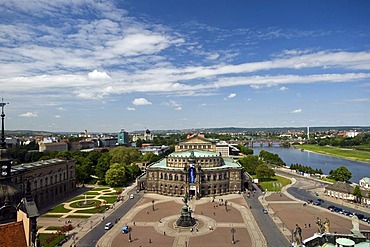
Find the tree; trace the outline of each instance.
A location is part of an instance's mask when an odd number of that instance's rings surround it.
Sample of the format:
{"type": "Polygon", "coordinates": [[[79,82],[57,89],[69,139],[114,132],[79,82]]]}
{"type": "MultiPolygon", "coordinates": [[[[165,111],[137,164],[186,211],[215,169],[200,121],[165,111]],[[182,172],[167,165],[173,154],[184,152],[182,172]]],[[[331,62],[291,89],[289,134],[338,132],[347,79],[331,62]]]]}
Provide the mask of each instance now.
{"type": "Polygon", "coordinates": [[[105,180],[108,185],[112,187],[119,187],[125,185],[125,184],[127,180],[127,175],[131,175],[130,174],[128,171],[126,166],[122,164],[116,163],[115,163],[111,165],[105,176],[105,180]]]}
{"type": "Polygon", "coordinates": [[[106,173],[110,167],[110,158],[109,153],[103,153],[98,160],[97,163],[95,170],[95,172],[98,178],[105,181],[105,177],[106,173]]]}
{"type": "Polygon", "coordinates": [[[83,184],[87,182],[91,179],[91,175],[94,175],[93,164],[88,158],[82,157],[75,157],[76,163],[76,177],[79,182],[83,183],[83,184]]]}
{"type": "Polygon", "coordinates": [[[274,176],[275,175],[274,170],[270,168],[265,164],[261,164],[257,166],[255,172],[257,176],[257,178],[261,179],[262,178],[270,178],[274,176]]]}
{"type": "Polygon", "coordinates": [[[360,187],[357,185],[356,186],[354,189],[353,194],[356,198],[357,203],[358,202],[362,202],[361,201],[362,196],[360,187]]]}
{"type": "Polygon", "coordinates": [[[61,151],[63,152],[59,152],[56,156],[56,158],[60,158],[69,159],[72,157],[71,153],[68,151],[61,151]]]}
{"type": "Polygon", "coordinates": [[[352,176],[351,172],[345,167],[344,166],[340,166],[335,170],[330,170],[329,174],[334,180],[339,181],[343,181],[345,182],[349,180],[352,176]]]}
{"type": "Polygon", "coordinates": [[[245,171],[249,173],[250,175],[254,175],[255,173],[255,171],[258,165],[263,164],[263,160],[262,162],[257,156],[249,155],[251,156],[246,156],[239,159],[239,161],[243,167],[245,171]]]}
{"type": "Polygon", "coordinates": [[[237,146],[241,153],[245,155],[253,155],[253,149],[250,149],[241,144],[240,144],[237,146]]]}
{"type": "Polygon", "coordinates": [[[141,153],[136,149],[134,148],[130,148],[122,146],[121,146],[113,148],[109,152],[109,154],[111,158],[111,164],[114,163],[118,163],[122,164],[129,165],[134,162],[140,160],[141,153]]]}
{"type": "Polygon", "coordinates": [[[151,152],[146,152],[141,158],[142,161],[145,162],[151,163],[159,160],[160,158],[160,157],[151,152]]]}
{"type": "Polygon", "coordinates": [[[263,150],[261,150],[259,156],[261,158],[267,163],[273,165],[280,166],[284,166],[286,165],[284,161],[280,158],[278,154],[271,153],[267,151],[263,150]]]}
{"type": "Polygon", "coordinates": [[[139,166],[135,164],[128,166],[128,168],[130,171],[131,176],[133,176],[130,178],[134,179],[138,176],[141,175],[142,172],[139,166]]]}

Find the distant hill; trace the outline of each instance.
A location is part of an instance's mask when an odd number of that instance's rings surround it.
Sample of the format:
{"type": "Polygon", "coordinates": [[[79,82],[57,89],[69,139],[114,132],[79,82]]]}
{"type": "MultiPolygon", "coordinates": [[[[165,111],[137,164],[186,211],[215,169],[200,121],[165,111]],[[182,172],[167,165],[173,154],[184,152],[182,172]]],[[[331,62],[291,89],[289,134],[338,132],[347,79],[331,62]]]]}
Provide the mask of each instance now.
{"type": "Polygon", "coordinates": [[[5,130],[5,135],[8,136],[46,136],[55,134],[56,133],[46,131],[42,131],[24,130],[5,130]]]}
{"type": "MultiPolygon", "coordinates": [[[[260,128],[253,128],[231,127],[222,127],[218,128],[197,128],[177,130],[176,129],[166,130],[149,130],[154,134],[171,134],[204,133],[210,132],[215,133],[248,133],[252,134],[260,132],[268,132],[275,133],[279,132],[296,131],[307,131],[307,127],[282,127],[260,128]]],[[[42,135],[46,136],[51,135],[65,135],[76,134],[80,132],[54,132],[44,131],[22,130],[6,130],[6,136],[33,136],[42,135]]],[[[366,132],[370,131],[370,126],[339,126],[317,127],[310,127],[310,132],[316,132],[331,131],[335,130],[340,131],[344,131],[355,130],[359,132],[366,132]]],[[[141,134],[145,131],[141,130],[142,131],[133,131],[129,133],[133,134],[141,134]]],[[[115,133],[111,133],[112,135],[117,134],[115,133]]]]}

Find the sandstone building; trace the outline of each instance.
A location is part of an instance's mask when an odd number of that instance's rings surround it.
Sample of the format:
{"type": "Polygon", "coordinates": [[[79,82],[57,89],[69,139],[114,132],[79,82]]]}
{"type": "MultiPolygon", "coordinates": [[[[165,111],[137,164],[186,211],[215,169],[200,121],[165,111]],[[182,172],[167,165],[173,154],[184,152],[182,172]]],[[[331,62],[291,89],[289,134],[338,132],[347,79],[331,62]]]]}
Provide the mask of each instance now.
{"type": "Polygon", "coordinates": [[[182,196],[186,194],[198,198],[208,196],[216,196],[234,193],[240,193],[250,186],[251,178],[248,174],[243,172],[242,166],[235,160],[229,157],[223,157],[220,153],[216,152],[216,143],[199,136],[194,136],[179,143],[175,146],[175,151],[163,159],[146,167],[146,173],[137,179],[138,189],[150,193],[154,193],[171,196],[182,196]]]}

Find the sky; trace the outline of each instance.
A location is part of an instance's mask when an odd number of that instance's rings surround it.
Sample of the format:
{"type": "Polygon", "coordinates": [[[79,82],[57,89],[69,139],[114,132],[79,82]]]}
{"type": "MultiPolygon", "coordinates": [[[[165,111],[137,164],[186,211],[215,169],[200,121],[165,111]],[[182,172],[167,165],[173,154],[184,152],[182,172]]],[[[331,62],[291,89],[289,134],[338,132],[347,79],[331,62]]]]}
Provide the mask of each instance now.
{"type": "Polygon", "coordinates": [[[256,0],[42,0],[0,0],[0,95],[5,101],[5,130],[24,130],[110,132],[127,131],[230,127],[258,128],[263,127],[286,127],[370,125],[370,0],[332,0],[323,1],[301,0],[262,1],[256,0]]]}

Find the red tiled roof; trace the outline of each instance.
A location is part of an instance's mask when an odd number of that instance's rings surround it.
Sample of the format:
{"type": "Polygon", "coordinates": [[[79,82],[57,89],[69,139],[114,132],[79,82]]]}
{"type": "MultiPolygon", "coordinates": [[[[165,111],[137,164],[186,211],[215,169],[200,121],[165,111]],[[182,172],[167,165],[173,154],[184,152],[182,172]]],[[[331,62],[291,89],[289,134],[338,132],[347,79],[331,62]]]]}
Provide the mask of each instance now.
{"type": "Polygon", "coordinates": [[[13,246],[22,247],[27,247],[27,244],[22,220],[18,222],[14,222],[2,225],[0,225],[0,234],[1,236],[0,247],[15,247],[13,246]]]}

